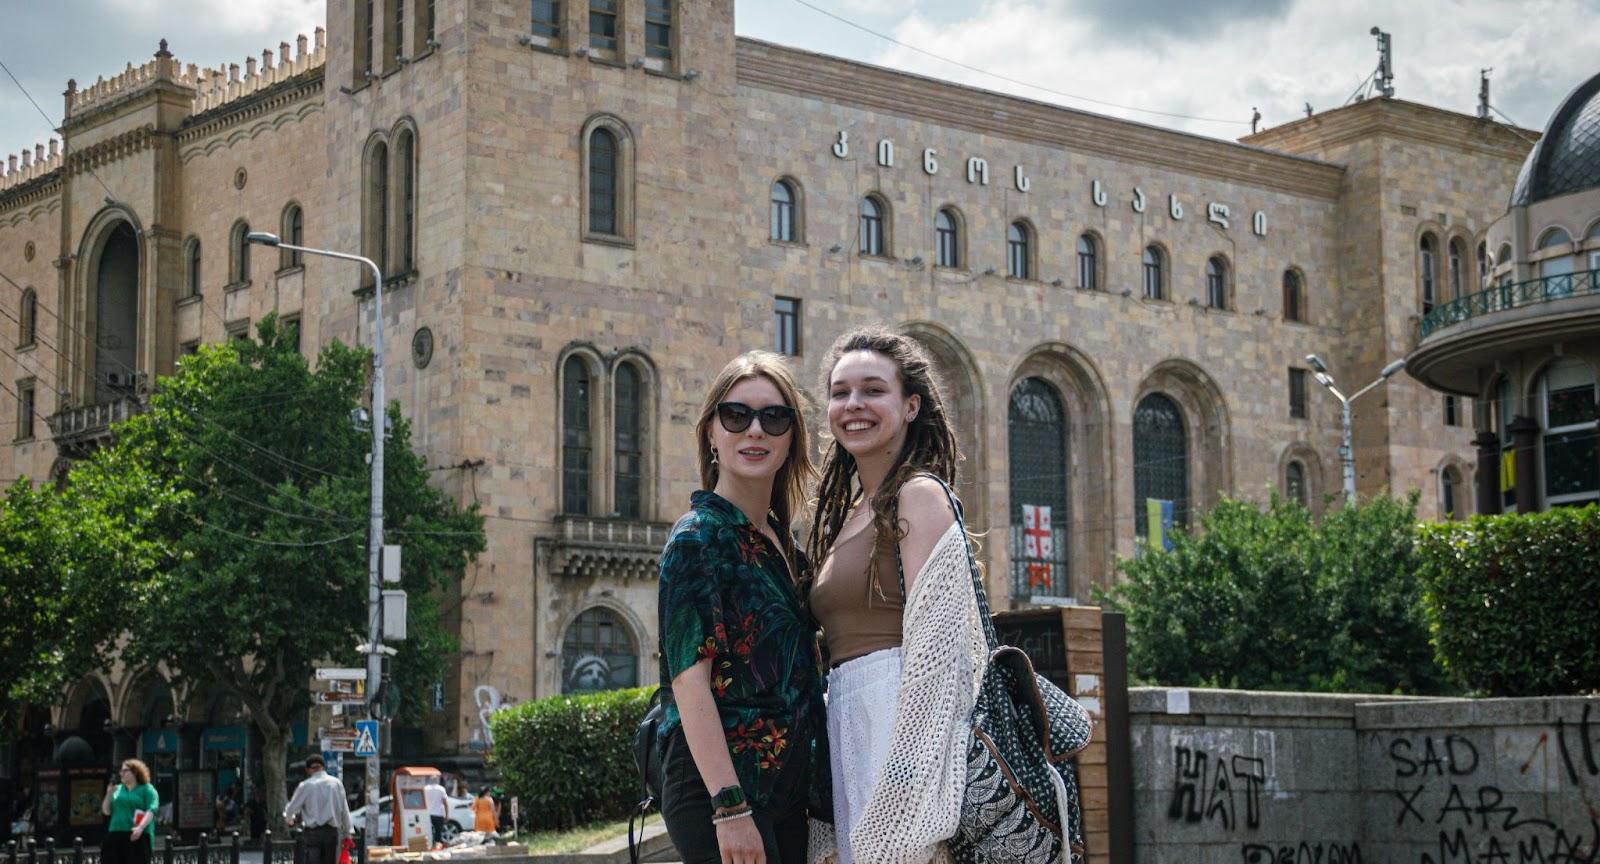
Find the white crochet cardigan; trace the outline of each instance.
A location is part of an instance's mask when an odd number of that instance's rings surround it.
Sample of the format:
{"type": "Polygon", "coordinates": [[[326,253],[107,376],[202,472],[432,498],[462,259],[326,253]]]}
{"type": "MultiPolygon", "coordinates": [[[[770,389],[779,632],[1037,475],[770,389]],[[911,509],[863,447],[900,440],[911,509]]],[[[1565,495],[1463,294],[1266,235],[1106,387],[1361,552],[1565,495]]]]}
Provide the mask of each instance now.
{"type": "MultiPolygon", "coordinates": [[[[943,841],[956,834],[966,782],[966,755],[971,739],[970,717],[980,688],[987,651],[970,574],[963,530],[958,520],[945,532],[916,576],[903,617],[902,671],[892,743],[878,783],[850,839],[853,858],[861,864],[919,864],[950,860],[943,841]]],[[[837,852],[831,826],[813,822],[811,862],[828,862],[837,852]]]]}

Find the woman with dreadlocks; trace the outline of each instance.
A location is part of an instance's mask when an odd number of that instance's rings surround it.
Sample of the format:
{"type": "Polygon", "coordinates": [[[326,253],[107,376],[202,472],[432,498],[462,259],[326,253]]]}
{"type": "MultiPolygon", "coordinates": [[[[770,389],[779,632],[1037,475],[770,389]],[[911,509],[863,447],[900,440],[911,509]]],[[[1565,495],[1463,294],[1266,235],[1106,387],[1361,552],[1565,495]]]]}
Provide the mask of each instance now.
{"type": "Polygon", "coordinates": [[[913,339],[874,326],[849,332],[834,343],[822,366],[832,441],[825,454],[808,545],[809,560],[822,562],[808,588],[808,603],[823,629],[830,664],[827,719],[833,783],[834,841],[814,836],[813,861],[835,853],[840,864],[920,864],[944,855],[943,841],[956,834],[966,782],[965,758],[971,735],[970,717],[980,684],[985,649],[955,497],[949,490],[961,454],[928,356],[913,339]]]}

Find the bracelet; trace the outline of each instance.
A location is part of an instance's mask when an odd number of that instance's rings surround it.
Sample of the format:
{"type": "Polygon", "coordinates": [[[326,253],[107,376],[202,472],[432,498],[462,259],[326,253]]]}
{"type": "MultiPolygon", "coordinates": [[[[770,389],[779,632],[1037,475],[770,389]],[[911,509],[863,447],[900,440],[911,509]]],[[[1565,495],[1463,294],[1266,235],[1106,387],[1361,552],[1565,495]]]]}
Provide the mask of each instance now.
{"type": "Polygon", "coordinates": [[[714,826],[744,818],[753,817],[753,810],[747,807],[743,809],[735,812],[713,817],[712,822],[714,826]]]}

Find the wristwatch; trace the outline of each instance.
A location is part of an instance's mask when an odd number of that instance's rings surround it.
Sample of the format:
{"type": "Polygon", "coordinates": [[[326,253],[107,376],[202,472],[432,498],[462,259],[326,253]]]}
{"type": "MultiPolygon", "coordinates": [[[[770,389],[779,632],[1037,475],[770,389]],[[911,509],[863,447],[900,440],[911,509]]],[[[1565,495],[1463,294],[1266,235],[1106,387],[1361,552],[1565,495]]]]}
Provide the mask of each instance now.
{"type": "Polygon", "coordinates": [[[719,811],[733,809],[745,804],[746,799],[741,786],[737,785],[731,785],[721,789],[712,796],[711,802],[714,810],[719,811]]]}

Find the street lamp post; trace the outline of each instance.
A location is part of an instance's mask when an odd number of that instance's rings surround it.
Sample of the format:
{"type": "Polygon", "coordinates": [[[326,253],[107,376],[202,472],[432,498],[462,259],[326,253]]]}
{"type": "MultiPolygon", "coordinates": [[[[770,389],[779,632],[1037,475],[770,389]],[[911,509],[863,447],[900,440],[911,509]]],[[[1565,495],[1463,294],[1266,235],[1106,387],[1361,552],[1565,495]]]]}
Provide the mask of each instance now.
{"type": "Polygon", "coordinates": [[[1395,360],[1382,369],[1379,378],[1347,397],[1338,389],[1324,362],[1314,353],[1304,358],[1314,371],[1316,380],[1322,385],[1341,403],[1342,443],[1339,452],[1341,458],[1344,494],[1347,505],[1354,503],[1356,498],[1356,480],[1353,454],[1351,412],[1351,404],[1357,399],[1386,381],[1405,367],[1405,359],[1395,360]]]}
{"type": "MultiPolygon", "coordinates": [[[[374,273],[372,421],[372,435],[370,471],[370,522],[368,582],[368,619],[366,651],[367,691],[369,700],[377,695],[382,673],[380,565],[383,541],[383,496],[385,421],[385,397],[383,368],[382,305],[383,278],[379,266],[367,257],[283,243],[277,235],[264,232],[250,232],[246,239],[251,243],[364,264],[374,273]]],[[[374,844],[378,835],[378,803],[381,793],[381,769],[379,755],[366,757],[366,838],[369,845],[374,844]]]]}

